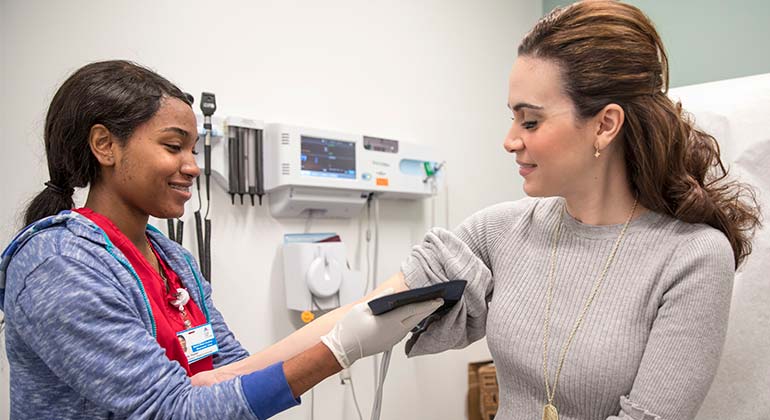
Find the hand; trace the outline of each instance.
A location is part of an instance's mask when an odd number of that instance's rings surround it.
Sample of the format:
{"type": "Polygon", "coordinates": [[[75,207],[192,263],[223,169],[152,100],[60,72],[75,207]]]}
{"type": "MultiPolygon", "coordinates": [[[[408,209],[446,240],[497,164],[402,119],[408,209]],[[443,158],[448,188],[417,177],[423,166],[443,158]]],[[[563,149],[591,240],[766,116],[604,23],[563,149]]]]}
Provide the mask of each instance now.
{"type": "Polygon", "coordinates": [[[211,386],[216,384],[222,382],[235,378],[237,374],[224,371],[223,368],[220,368],[209,371],[199,372],[191,377],[191,382],[193,386],[211,386]]]}
{"type": "MultiPolygon", "coordinates": [[[[409,331],[443,304],[442,298],[433,300],[406,305],[381,315],[373,315],[367,303],[360,303],[354,306],[332,329],[327,335],[321,337],[322,341],[332,352],[342,368],[348,368],[355,360],[388,350],[403,339],[409,331]]],[[[388,289],[382,296],[392,293],[394,289],[388,289]]]]}

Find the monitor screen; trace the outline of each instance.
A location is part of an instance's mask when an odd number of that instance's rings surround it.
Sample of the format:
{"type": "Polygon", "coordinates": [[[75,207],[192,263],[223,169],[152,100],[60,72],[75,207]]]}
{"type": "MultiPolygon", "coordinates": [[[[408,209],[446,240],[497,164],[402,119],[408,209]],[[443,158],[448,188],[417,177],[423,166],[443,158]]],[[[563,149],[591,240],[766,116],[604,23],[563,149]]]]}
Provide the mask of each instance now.
{"type": "Polygon", "coordinates": [[[301,136],[301,174],[307,176],[329,177],[333,178],[354,179],[356,178],[355,142],[328,139],[305,136],[301,136]]]}

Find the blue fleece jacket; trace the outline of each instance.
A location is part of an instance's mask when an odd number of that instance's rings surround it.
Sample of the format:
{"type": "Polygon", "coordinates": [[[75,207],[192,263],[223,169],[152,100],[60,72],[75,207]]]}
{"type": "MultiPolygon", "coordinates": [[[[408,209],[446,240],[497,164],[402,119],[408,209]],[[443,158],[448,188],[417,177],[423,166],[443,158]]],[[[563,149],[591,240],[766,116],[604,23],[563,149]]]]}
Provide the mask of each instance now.
{"type": "MultiPolygon", "coordinates": [[[[74,212],[65,211],[57,215],[44,219],[23,230],[3,252],[0,264],[0,309],[5,313],[7,354],[10,365],[11,418],[50,419],[164,418],[195,419],[265,419],[298,403],[291,393],[280,363],[260,371],[209,387],[193,387],[184,370],[177,362],[169,360],[155,339],[154,319],[141,282],[121,251],[112,245],[104,231],[88,219],[74,212]]],[[[211,301],[211,292],[188,251],[148,225],[148,233],[155,247],[170,267],[176,272],[194,300],[204,311],[213,327],[220,351],[213,358],[214,368],[248,357],[248,353],[236,339],[211,301]]]]}

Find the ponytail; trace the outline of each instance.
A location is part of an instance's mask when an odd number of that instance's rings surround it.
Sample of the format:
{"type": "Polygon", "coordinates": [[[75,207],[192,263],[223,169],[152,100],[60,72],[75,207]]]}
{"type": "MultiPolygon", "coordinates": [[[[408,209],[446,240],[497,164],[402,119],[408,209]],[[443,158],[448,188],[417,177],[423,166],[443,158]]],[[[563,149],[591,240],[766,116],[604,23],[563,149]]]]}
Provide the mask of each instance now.
{"type": "Polygon", "coordinates": [[[682,109],[681,103],[674,103],[666,95],[660,94],[635,99],[625,104],[626,119],[623,130],[625,157],[630,183],[639,196],[639,203],[651,210],[670,215],[685,222],[707,224],[723,232],[733,248],[735,267],[739,266],[752,251],[751,239],[753,232],[760,224],[759,207],[754,190],[747,184],[728,178],[728,171],[721,160],[719,145],[714,137],[696,128],[690,115],[682,109]]]}
{"type": "Polygon", "coordinates": [[[25,225],[29,225],[38,220],[45,217],[56,214],[63,210],[70,209],[74,207],[73,197],[74,189],[70,188],[62,188],[49,181],[46,184],[46,188],[33,198],[27,208],[25,215],[25,225]]]}

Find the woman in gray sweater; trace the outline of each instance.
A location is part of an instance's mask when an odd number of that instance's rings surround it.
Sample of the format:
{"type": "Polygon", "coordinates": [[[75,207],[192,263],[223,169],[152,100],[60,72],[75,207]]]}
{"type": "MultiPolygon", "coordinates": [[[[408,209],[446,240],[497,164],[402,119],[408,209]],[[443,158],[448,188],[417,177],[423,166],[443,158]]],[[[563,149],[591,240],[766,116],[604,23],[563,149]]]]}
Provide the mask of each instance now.
{"type": "MultiPolygon", "coordinates": [[[[727,179],[715,139],[693,127],[680,106],[668,99],[668,62],[660,37],[647,17],[635,7],[613,1],[591,1],[551,11],[524,37],[509,79],[509,100],[513,123],[504,140],[504,149],[515,156],[528,198],[494,206],[474,214],[453,231],[432,229],[403,265],[402,270],[379,287],[401,290],[463,278],[469,282],[461,303],[406,345],[409,356],[462,348],[486,335],[497,368],[500,391],[498,419],[564,419],[682,420],[694,418],[716,372],[727,325],[734,270],[751,251],[750,235],[759,222],[756,201],[749,187],[727,179]]],[[[276,345],[273,351],[287,354],[314,344],[348,308],[340,308],[276,345]]]]}

